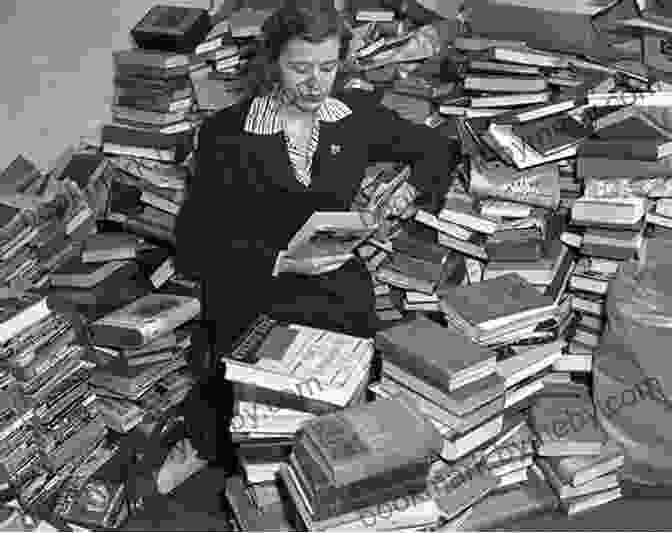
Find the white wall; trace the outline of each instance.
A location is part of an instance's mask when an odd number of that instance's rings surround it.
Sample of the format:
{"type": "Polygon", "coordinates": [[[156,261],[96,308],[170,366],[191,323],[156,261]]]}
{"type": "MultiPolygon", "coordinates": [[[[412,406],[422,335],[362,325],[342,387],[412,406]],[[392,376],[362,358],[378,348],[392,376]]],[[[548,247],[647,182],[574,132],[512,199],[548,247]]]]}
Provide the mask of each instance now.
{"type": "Polygon", "coordinates": [[[209,8],[211,0],[75,0],[0,0],[0,63],[2,70],[0,85],[0,169],[4,169],[18,153],[23,153],[45,171],[67,145],[78,143],[79,137],[93,133],[99,123],[109,119],[109,107],[112,94],[112,51],[129,47],[129,30],[151,6],[157,3],[209,8]]]}

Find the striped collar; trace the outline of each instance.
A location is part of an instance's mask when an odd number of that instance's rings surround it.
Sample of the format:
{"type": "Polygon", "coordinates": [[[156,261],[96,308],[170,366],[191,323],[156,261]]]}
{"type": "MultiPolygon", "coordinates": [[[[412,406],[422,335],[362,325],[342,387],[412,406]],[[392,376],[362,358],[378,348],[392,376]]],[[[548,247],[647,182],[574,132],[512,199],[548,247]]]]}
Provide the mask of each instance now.
{"type": "MultiPolygon", "coordinates": [[[[266,135],[275,134],[283,131],[283,125],[279,115],[281,101],[276,92],[267,95],[255,97],[250,106],[244,125],[244,130],[249,133],[266,135]]],[[[351,109],[343,102],[335,98],[327,97],[316,113],[316,117],[319,121],[326,122],[336,122],[346,117],[352,113],[351,109]]]]}

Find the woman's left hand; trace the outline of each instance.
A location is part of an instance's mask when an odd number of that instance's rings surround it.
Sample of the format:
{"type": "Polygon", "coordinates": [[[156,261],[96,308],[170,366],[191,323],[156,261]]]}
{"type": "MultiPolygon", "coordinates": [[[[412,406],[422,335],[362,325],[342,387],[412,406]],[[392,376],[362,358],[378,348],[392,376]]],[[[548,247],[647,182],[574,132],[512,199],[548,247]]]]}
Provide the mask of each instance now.
{"type": "Polygon", "coordinates": [[[405,182],[392,194],[387,205],[383,207],[382,214],[383,218],[394,217],[399,217],[404,219],[409,218],[414,215],[415,211],[414,202],[418,195],[418,193],[414,186],[407,182],[405,182]]]}

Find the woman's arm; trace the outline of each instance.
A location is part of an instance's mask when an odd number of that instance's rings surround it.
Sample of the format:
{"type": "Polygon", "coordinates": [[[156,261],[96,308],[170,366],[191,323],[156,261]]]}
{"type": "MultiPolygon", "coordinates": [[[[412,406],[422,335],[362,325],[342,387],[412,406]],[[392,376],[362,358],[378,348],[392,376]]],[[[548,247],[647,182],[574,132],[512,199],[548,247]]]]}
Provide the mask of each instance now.
{"type": "Polygon", "coordinates": [[[222,261],[228,263],[245,264],[256,273],[271,272],[276,253],[266,248],[266,242],[259,239],[261,230],[257,218],[254,188],[239,167],[240,146],[238,137],[222,130],[223,121],[215,117],[205,121],[200,129],[195,158],[196,172],[176,221],[176,267],[181,272],[201,279],[224,274],[221,270],[222,261]]]}
{"type": "Polygon", "coordinates": [[[402,118],[395,112],[380,105],[375,105],[363,114],[369,117],[368,156],[370,162],[389,161],[400,161],[412,165],[412,172],[409,181],[422,196],[427,195],[432,199],[431,204],[437,206],[443,196],[449,189],[453,179],[452,172],[458,163],[460,154],[459,145],[456,140],[443,136],[436,130],[423,125],[415,124],[402,118]]]}

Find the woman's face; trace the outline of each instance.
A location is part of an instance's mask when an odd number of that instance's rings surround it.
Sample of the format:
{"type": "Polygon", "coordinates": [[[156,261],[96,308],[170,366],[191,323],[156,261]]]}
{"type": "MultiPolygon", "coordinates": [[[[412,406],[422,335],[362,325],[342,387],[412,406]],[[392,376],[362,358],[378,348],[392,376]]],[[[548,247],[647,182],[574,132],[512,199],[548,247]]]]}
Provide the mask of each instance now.
{"type": "Polygon", "coordinates": [[[280,80],[281,86],[292,104],[300,110],[310,112],[316,111],[331,92],[339,65],[339,57],[340,41],[335,35],[319,43],[312,43],[298,38],[290,39],[279,58],[280,80]]]}

